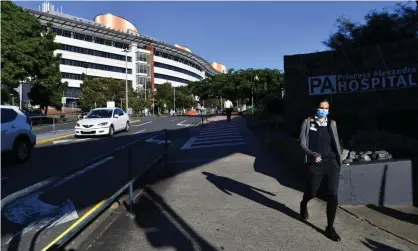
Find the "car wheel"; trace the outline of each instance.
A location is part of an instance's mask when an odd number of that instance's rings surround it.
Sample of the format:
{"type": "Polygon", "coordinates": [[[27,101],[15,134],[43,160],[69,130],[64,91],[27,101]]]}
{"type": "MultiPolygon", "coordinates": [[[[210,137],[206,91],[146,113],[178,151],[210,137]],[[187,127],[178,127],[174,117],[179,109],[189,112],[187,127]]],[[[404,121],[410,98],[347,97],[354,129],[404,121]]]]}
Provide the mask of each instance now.
{"type": "Polygon", "coordinates": [[[26,139],[22,138],[18,138],[14,143],[13,148],[13,154],[15,162],[19,163],[23,163],[26,162],[30,155],[31,149],[30,142],[26,139]]]}
{"type": "Polygon", "coordinates": [[[109,136],[111,137],[115,134],[115,130],[112,124],[109,129],[109,136]]]}
{"type": "Polygon", "coordinates": [[[126,123],[125,130],[123,131],[128,132],[130,128],[130,126],[129,121],[127,122],[126,123]]]}

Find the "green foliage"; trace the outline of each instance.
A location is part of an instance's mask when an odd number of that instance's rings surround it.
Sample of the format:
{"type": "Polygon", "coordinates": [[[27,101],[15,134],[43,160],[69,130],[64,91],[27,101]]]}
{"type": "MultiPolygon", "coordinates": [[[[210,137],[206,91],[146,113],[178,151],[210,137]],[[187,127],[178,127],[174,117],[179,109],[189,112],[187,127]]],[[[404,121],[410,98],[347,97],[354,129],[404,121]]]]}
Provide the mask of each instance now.
{"type": "MultiPolygon", "coordinates": [[[[157,105],[161,106],[162,108],[165,103],[168,110],[174,107],[174,87],[172,87],[171,83],[168,82],[161,85],[156,86],[157,91],[156,94],[157,105]]],[[[175,87],[175,102],[176,108],[190,108],[195,105],[195,101],[192,94],[190,90],[187,86],[183,86],[179,87],[175,87]]]]}
{"type": "Polygon", "coordinates": [[[345,46],[362,46],[372,44],[381,43],[405,39],[418,39],[418,14],[415,8],[406,4],[397,4],[392,11],[386,10],[378,11],[374,10],[365,16],[365,24],[358,24],[351,21],[350,19],[343,17],[337,18],[337,31],[330,36],[327,40],[322,43],[333,50],[345,46]]]}
{"type": "Polygon", "coordinates": [[[59,48],[59,44],[54,42],[55,34],[51,31],[42,30],[41,24],[39,20],[20,7],[17,6],[10,1],[1,1],[2,10],[1,21],[1,26],[2,34],[1,38],[2,52],[1,62],[2,88],[9,89],[2,91],[2,96],[8,92],[11,93],[11,89],[18,87],[21,82],[25,82],[32,85],[31,92],[28,94],[32,101],[32,105],[38,105],[47,112],[47,106],[52,106],[58,109],[62,106],[61,98],[67,84],[61,84],[61,74],[59,68],[59,55],[55,56],[54,51],[59,48]]]}
{"type": "MultiPolygon", "coordinates": [[[[260,100],[269,93],[280,91],[284,84],[284,78],[282,72],[276,69],[248,69],[246,70],[231,70],[224,74],[220,74],[195,82],[191,82],[188,87],[192,93],[198,96],[205,101],[205,105],[207,106],[211,103],[209,100],[217,100],[221,97],[233,100],[244,100],[247,104],[250,100],[253,92],[256,100],[260,100]],[[254,80],[256,75],[258,77],[258,81],[254,80]]],[[[219,104],[219,102],[212,102],[213,103],[219,104]]]]}
{"type": "MultiPolygon", "coordinates": [[[[126,110],[125,104],[126,100],[126,96],[125,81],[116,79],[108,78],[87,78],[84,74],[84,80],[82,85],[82,89],[80,95],[80,104],[83,111],[89,111],[96,107],[106,107],[108,101],[114,101],[116,106],[120,106],[122,102],[122,109],[126,110]]],[[[143,97],[138,92],[134,91],[131,85],[128,85],[128,101],[129,107],[133,109],[135,113],[143,110],[146,106],[150,106],[150,100],[145,101],[143,97]]]]}

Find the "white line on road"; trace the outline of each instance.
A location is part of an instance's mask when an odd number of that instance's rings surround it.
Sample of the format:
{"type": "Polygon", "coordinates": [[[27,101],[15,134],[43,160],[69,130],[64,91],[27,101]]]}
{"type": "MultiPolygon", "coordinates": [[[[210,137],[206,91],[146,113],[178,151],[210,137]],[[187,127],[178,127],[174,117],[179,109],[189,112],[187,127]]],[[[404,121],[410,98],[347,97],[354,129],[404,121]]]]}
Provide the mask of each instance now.
{"type": "Polygon", "coordinates": [[[181,148],[183,149],[187,149],[204,148],[217,147],[228,146],[243,145],[246,143],[242,142],[237,142],[235,143],[230,143],[216,144],[200,146],[193,146],[186,148],[181,148]]]}
{"type": "Polygon", "coordinates": [[[171,120],[172,122],[177,120],[178,119],[173,119],[171,120]]]}
{"type": "Polygon", "coordinates": [[[130,125],[133,126],[140,126],[150,123],[152,123],[152,121],[147,121],[149,122],[145,122],[137,125],[130,125]]]}
{"type": "Polygon", "coordinates": [[[53,186],[51,187],[53,188],[57,187],[78,176],[87,172],[115,158],[112,156],[110,156],[91,165],[81,170],[66,177],[59,182],[57,183],[53,186]]]}
{"type": "Polygon", "coordinates": [[[131,135],[135,135],[145,131],[145,129],[142,130],[134,133],[131,135]]]}
{"type": "Polygon", "coordinates": [[[188,120],[184,120],[182,121],[176,125],[179,126],[183,126],[188,127],[191,125],[189,124],[182,124],[188,120]]]}
{"type": "Polygon", "coordinates": [[[2,177],[1,180],[8,179],[8,177],[2,177]]]}
{"type": "Polygon", "coordinates": [[[197,137],[192,137],[182,146],[181,150],[185,149],[189,149],[190,147],[194,142],[196,138],[197,137]]]}

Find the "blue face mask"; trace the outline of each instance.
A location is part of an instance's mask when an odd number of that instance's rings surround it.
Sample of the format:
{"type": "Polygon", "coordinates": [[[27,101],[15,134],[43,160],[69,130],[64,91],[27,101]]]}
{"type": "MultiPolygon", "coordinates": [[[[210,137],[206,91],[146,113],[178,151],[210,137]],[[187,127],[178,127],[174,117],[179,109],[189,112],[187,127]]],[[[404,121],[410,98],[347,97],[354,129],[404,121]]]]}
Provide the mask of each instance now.
{"type": "Polygon", "coordinates": [[[327,117],[327,116],[329,112],[328,110],[322,109],[317,109],[317,116],[321,118],[327,117]]]}

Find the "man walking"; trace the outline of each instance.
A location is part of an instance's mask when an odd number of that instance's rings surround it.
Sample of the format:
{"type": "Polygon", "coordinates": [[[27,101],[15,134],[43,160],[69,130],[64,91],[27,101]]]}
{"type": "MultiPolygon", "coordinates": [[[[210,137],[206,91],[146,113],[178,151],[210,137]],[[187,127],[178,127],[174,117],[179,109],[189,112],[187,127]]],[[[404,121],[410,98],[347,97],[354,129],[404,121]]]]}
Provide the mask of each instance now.
{"type": "Polygon", "coordinates": [[[228,121],[229,123],[231,120],[231,116],[233,108],[233,103],[228,99],[227,99],[224,104],[224,106],[226,113],[228,121]]]}
{"type": "Polygon", "coordinates": [[[318,103],[316,116],[305,119],[302,125],[300,136],[301,147],[305,153],[305,161],[308,165],[308,179],[302,201],[300,203],[300,213],[303,219],[309,219],[307,204],[310,200],[315,197],[324,176],[326,176],[328,183],[328,192],[326,213],[327,215],[327,226],[325,232],[328,238],[334,241],[341,241],[340,237],[336,232],[333,226],[338,204],[338,196],[339,176],[341,165],[341,151],[337,129],[335,121],[327,119],[329,111],[329,103],[326,99],[318,103]]]}

